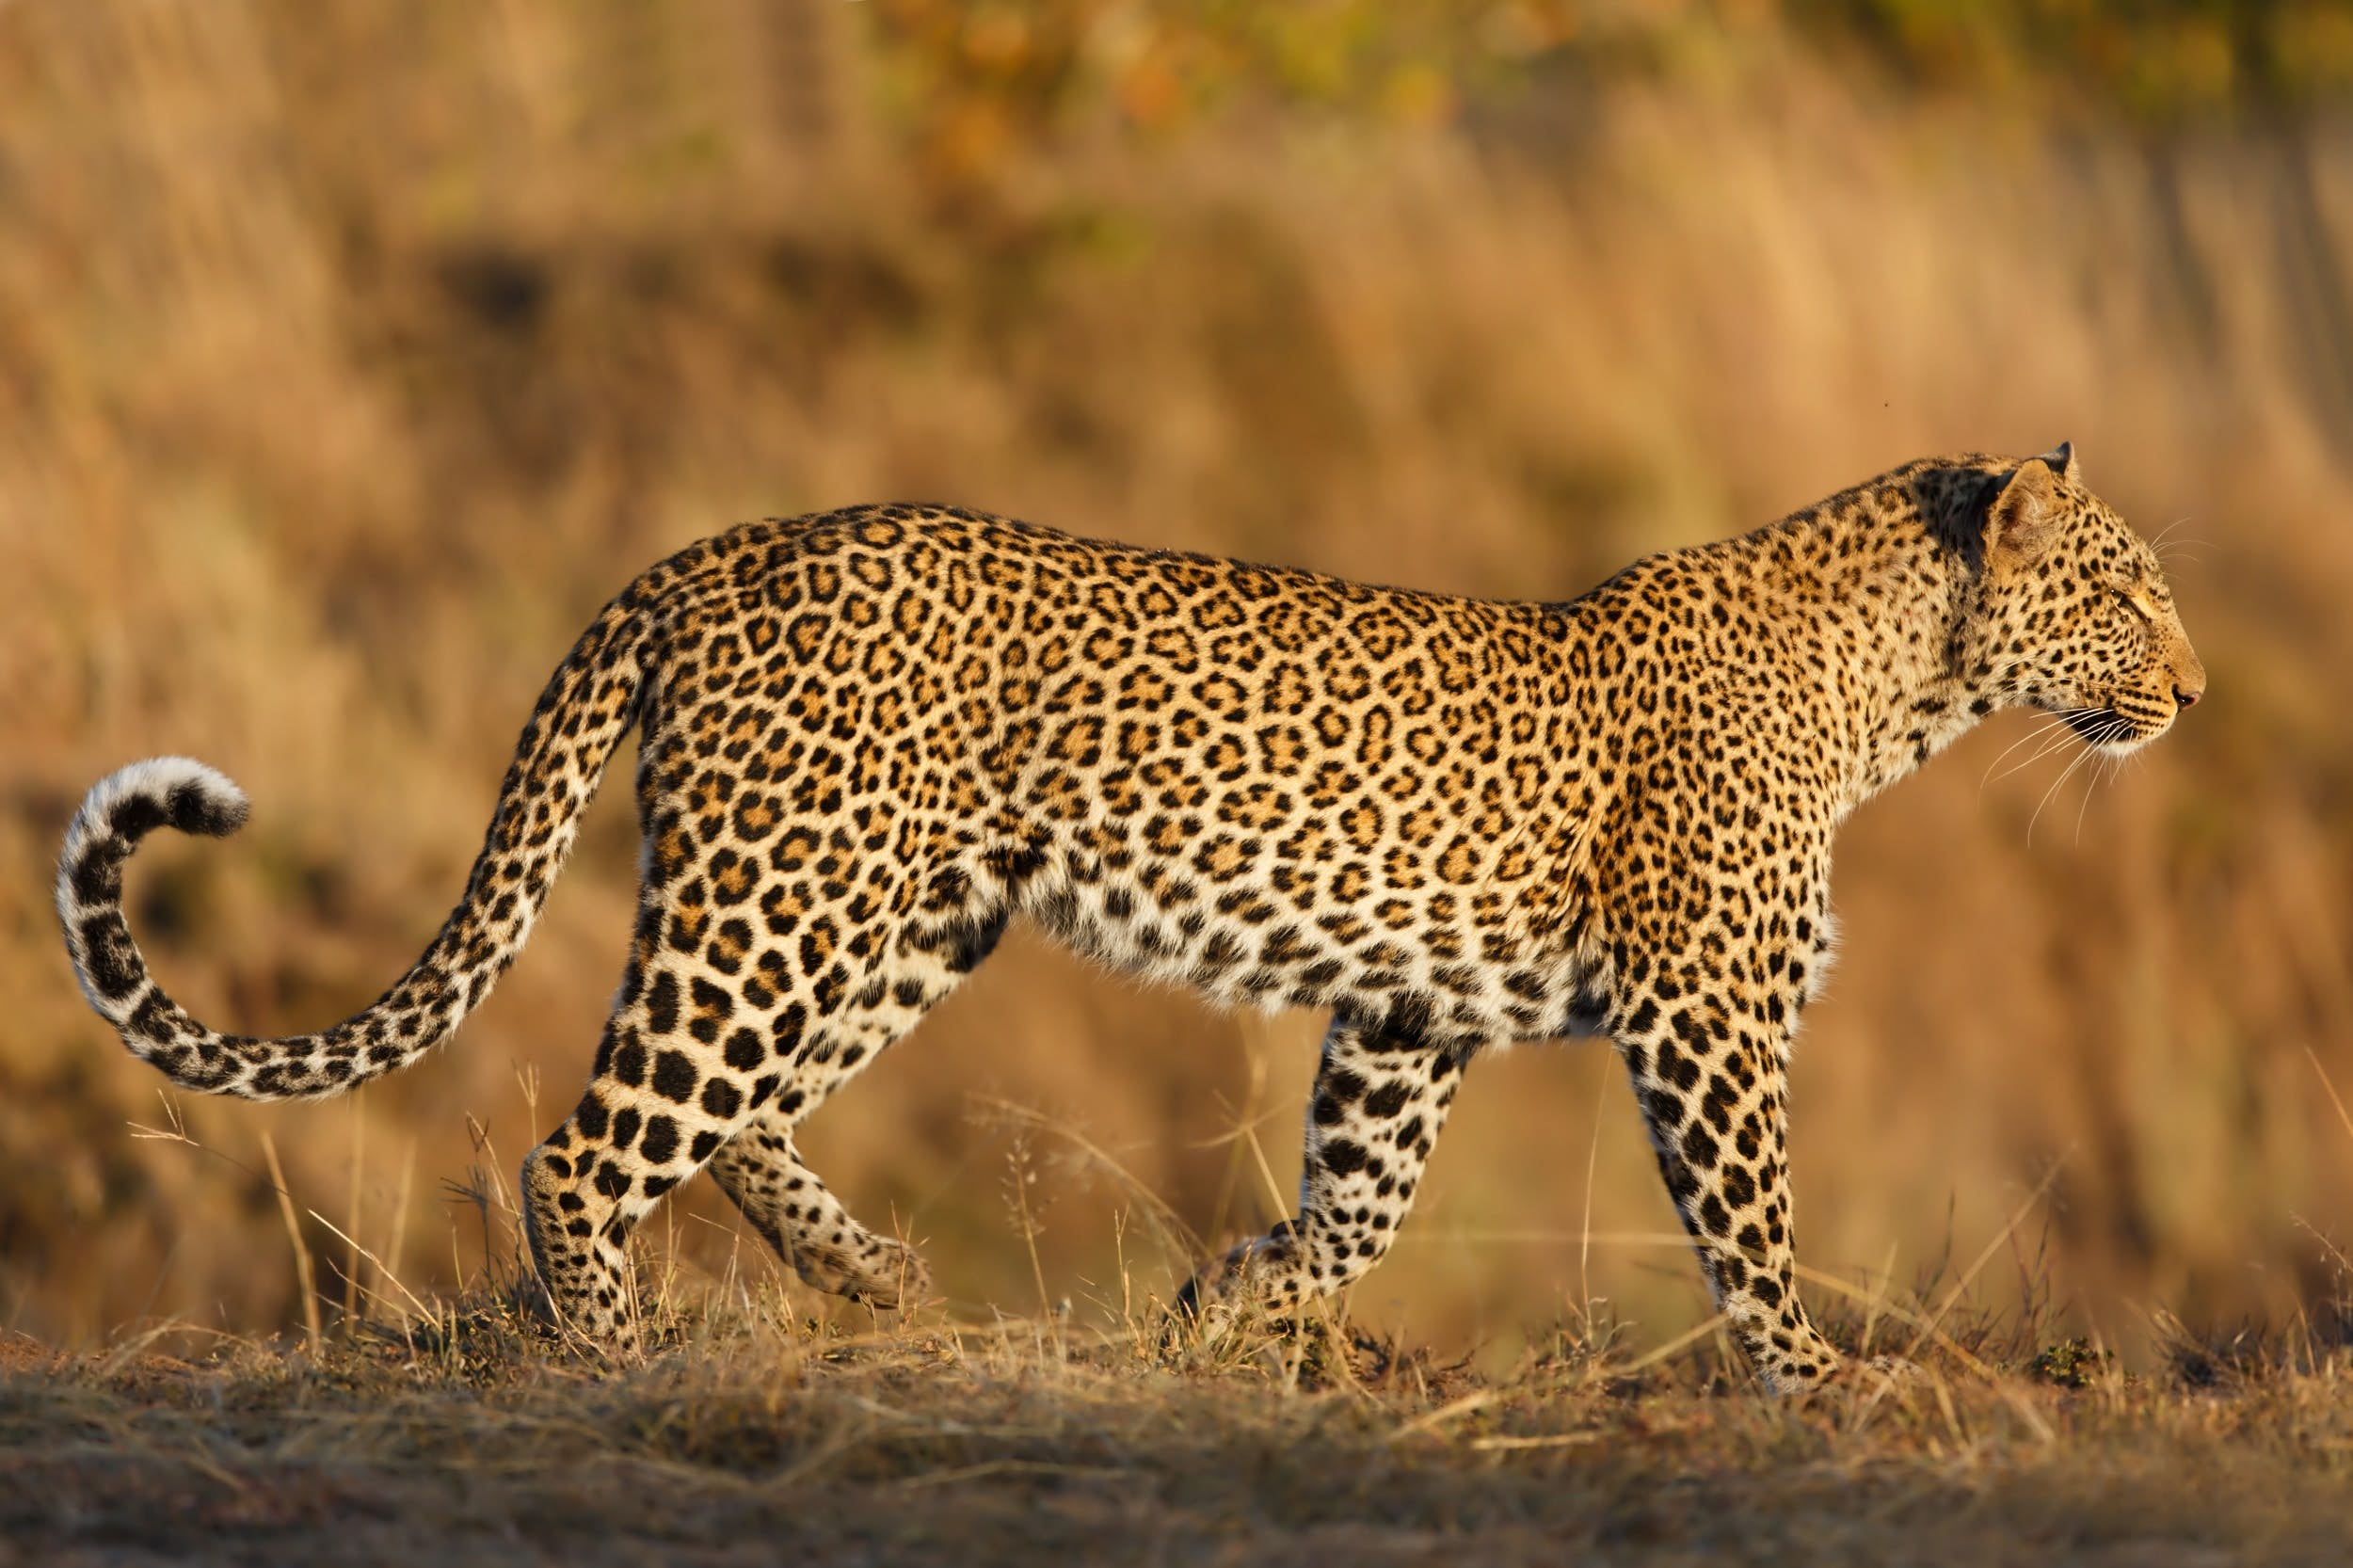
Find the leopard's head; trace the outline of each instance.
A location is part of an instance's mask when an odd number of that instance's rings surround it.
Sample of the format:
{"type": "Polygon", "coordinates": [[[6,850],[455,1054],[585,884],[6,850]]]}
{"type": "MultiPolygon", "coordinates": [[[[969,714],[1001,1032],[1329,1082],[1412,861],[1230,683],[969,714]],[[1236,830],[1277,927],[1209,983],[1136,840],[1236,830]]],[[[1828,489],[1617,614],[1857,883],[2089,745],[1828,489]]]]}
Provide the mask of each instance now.
{"type": "Polygon", "coordinates": [[[2182,626],[2156,552],[2083,484],[2071,443],[1986,475],[1976,518],[1980,566],[1968,636],[1971,666],[1985,672],[1999,705],[2027,705],[2060,717],[2089,744],[2110,755],[2127,754],[2168,731],[2179,714],[2204,696],[2207,676],[2182,626]]]}

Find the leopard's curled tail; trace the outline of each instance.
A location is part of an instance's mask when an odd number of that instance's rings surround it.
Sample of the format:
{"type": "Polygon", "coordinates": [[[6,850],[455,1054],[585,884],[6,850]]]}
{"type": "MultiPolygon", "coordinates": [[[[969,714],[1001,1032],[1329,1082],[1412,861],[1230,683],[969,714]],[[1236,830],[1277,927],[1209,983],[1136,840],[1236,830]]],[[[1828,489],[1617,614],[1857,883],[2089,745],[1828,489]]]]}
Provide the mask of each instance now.
{"type": "Polygon", "coordinates": [[[276,1039],[223,1034],[190,1017],[152,981],[122,914],[122,866],[138,841],[157,826],[222,837],[241,827],[248,810],[244,793],[221,773],[187,758],[168,757],[134,763],[101,780],[88,793],[66,833],[56,895],[72,959],[84,994],[135,1053],[187,1088],[256,1099],[310,1098],[336,1095],[408,1064],[448,1037],[520,952],[576,836],[577,823],[614,750],[638,715],[645,632],[635,588],[608,606],[552,677],[522,733],[462,897],[423,955],[386,993],[358,1015],[320,1032],[276,1039]]]}

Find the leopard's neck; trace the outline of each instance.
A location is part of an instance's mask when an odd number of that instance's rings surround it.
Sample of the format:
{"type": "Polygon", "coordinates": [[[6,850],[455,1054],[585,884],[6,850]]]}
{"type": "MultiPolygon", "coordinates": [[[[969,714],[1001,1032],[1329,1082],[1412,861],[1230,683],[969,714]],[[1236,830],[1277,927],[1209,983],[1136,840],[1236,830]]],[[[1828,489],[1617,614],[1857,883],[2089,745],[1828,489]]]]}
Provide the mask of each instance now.
{"type": "Polygon", "coordinates": [[[1977,573],[1959,520],[1982,475],[1975,469],[1922,466],[1832,498],[1736,542],[1750,556],[1756,579],[1788,616],[1798,687],[1814,697],[1815,728],[1839,781],[1839,817],[1909,775],[1992,712],[1999,700],[1965,658],[1965,628],[1977,573]]]}

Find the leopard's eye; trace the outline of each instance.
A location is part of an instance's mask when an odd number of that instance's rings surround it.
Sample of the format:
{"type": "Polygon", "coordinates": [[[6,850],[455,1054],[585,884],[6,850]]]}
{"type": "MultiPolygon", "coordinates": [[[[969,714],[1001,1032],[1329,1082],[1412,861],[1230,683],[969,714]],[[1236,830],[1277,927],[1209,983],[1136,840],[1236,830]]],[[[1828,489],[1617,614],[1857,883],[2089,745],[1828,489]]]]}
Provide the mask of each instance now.
{"type": "Polygon", "coordinates": [[[2149,613],[2130,589],[2121,585],[2112,585],[2110,589],[2112,596],[2137,616],[2145,620],[2149,618],[2149,613]]]}

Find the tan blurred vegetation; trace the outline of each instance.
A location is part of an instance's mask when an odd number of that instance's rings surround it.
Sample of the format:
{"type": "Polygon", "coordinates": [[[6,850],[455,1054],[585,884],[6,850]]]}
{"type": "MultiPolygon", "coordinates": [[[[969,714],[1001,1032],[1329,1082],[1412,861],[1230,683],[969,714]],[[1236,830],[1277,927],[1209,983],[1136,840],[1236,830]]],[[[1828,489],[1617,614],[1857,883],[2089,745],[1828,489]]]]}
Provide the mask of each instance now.
{"type": "MultiPolygon", "coordinates": [[[[2078,444],[2093,484],[2151,533],[2176,524],[2175,586],[2215,686],[2182,731],[2085,800],[2081,774],[2029,824],[2060,760],[1987,779],[2025,720],[1998,721],[1850,824],[1839,866],[1845,957],[1801,1048],[1795,1109],[1801,1256],[1849,1280],[1947,1268],[1990,1306],[2047,1290],[2075,1328],[2132,1346],[2160,1309],[2200,1325],[2320,1314],[2353,1223],[2353,1138],[2326,1085],[2353,1096],[2353,735],[2342,710],[2353,659],[2353,25],[2341,7],[1200,4],[456,0],[20,0],[0,9],[0,1324],[74,1343],[165,1315],[242,1331],[301,1320],[296,1271],[261,1143],[272,1137],[292,1192],[422,1291],[453,1289],[514,1240],[441,1184],[515,1162],[575,1094],[624,950],[634,858],[626,788],[609,789],[529,954],[445,1056],[344,1103],[268,1110],[159,1095],[75,995],[46,898],[56,840],[82,789],[122,760],[176,750],[219,764],[253,793],[254,824],[228,844],[157,843],[133,873],[134,924],[172,992],[222,1028],[303,1030],[360,1005],[414,955],[456,891],[523,712],[579,624],[651,558],[735,520],[888,498],[949,500],[1083,531],[1467,592],[1566,598],[1639,553],[1737,532],[1922,452],[2078,444]],[[202,1146],[134,1135],[181,1120],[202,1146]]],[[[812,1160],[866,1218],[918,1238],[961,1315],[1161,1289],[1178,1266],[1090,1144],[1209,1237],[1259,1227],[1287,1195],[1317,1020],[1219,1018],[1020,941],[811,1127],[812,1160]]],[[[1599,1295],[1657,1343],[1705,1310],[1613,1060],[1586,1044],[1510,1053],[1474,1074],[1405,1240],[1356,1294],[1357,1315],[1442,1345],[1503,1340],[1599,1295]]],[[[693,1269],[749,1256],[722,1201],[698,1183],[646,1233],[693,1269]]],[[[304,1219],[325,1295],[341,1301],[345,1241],[304,1219]]]]}

